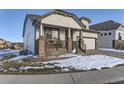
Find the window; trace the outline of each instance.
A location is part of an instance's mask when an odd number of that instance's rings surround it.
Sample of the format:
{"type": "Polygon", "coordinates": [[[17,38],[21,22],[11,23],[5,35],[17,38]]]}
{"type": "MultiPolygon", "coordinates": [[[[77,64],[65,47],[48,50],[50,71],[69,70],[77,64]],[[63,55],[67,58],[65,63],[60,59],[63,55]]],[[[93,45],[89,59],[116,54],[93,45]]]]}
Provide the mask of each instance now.
{"type": "Polygon", "coordinates": [[[106,34],[108,33],[104,33],[104,36],[108,35],[106,34]]]}
{"type": "Polygon", "coordinates": [[[103,36],[103,34],[100,35],[103,36]]]}
{"type": "Polygon", "coordinates": [[[111,33],[108,34],[111,35],[111,33]]]}
{"type": "Polygon", "coordinates": [[[121,40],[122,40],[122,38],[121,33],[118,33],[118,39],[121,40]]]}
{"type": "Polygon", "coordinates": [[[52,31],[46,31],[46,38],[48,39],[52,39],[52,31]]]}
{"type": "Polygon", "coordinates": [[[46,38],[47,39],[55,40],[58,39],[58,29],[54,28],[45,28],[46,38]]]}

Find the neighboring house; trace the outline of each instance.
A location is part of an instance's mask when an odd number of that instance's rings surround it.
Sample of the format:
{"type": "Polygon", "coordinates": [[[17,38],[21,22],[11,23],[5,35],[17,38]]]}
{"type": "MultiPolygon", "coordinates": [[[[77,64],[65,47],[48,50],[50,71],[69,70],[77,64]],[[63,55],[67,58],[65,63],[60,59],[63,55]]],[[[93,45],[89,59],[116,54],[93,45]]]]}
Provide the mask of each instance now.
{"type": "Polygon", "coordinates": [[[21,42],[12,42],[12,44],[15,49],[22,50],[23,48],[23,43],[21,42]]]}
{"type": "Polygon", "coordinates": [[[83,51],[85,52],[87,50],[93,50],[97,48],[97,43],[98,33],[95,31],[89,30],[89,23],[91,22],[90,19],[86,18],[87,17],[79,18],[75,15],[71,13],[66,12],[62,10],[54,10],[44,15],[38,15],[30,14],[26,15],[25,21],[24,22],[23,35],[24,45],[24,49],[33,54],[37,54],[40,56],[46,56],[60,54],[64,53],[69,52],[73,49],[78,47],[83,51]],[[77,42],[78,41],[80,42],[77,42]]]}
{"type": "Polygon", "coordinates": [[[0,38],[0,48],[5,48],[5,45],[6,41],[4,39],[0,38]]]}
{"type": "Polygon", "coordinates": [[[11,42],[7,41],[6,42],[6,46],[7,48],[11,48],[13,46],[11,42]]]}
{"type": "Polygon", "coordinates": [[[95,30],[99,32],[100,32],[99,37],[98,43],[98,47],[103,48],[123,48],[124,50],[124,25],[123,25],[112,20],[108,20],[110,21],[107,21],[93,25],[90,26],[90,28],[95,30]]]}

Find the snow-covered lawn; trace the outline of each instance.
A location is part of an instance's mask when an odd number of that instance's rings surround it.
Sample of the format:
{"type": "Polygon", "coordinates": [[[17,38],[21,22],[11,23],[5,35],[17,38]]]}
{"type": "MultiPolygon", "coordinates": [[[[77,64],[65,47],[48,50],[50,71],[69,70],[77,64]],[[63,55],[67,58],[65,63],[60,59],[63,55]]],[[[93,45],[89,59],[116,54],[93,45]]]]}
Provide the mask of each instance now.
{"type": "MultiPolygon", "coordinates": [[[[16,61],[29,58],[34,57],[34,56],[30,54],[28,55],[19,55],[20,50],[15,50],[7,49],[3,49],[5,50],[0,50],[0,58],[1,60],[4,59],[4,60],[9,62],[12,61],[16,61]],[[3,58],[5,57],[6,56],[8,55],[14,55],[16,56],[7,60],[3,58]]],[[[3,60],[2,62],[4,62],[3,60]]]]}
{"type": "Polygon", "coordinates": [[[9,54],[17,55],[18,57],[19,53],[20,50],[16,50],[4,49],[6,50],[1,50],[0,52],[0,56],[3,56],[9,54]]]}
{"type": "Polygon", "coordinates": [[[73,68],[79,70],[84,70],[97,69],[101,69],[103,67],[111,67],[115,66],[119,64],[124,64],[124,59],[111,57],[110,56],[102,55],[97,55],[85,56],[77,55],[77,56],[72,58],[60,60],[57,60],[45,62],[42,64],[55,63],[55,66],[58,66],[62,68],[73,68]]]}
{"type": "Polygon", "coordinates": [[[0,59],[5,58],[3,57],[9,54],[15,55],[18,56],[19,55],[19,51],[21,50],[15,50],[7,49],[3,49],[5,50],[0,50],[0,59]]]}
{"type": "Polygon", "coordinates": [[[104,48],[100,48],[98,49],[103,50],[115,52],[124,53],[124,50],[118,49],[110,49],[104,48]]]}
{"type": "MultiPolygon", "coordinates": [[[[124,64],[124,59],[112,57],[104,55],[99,54],[97,55],[93,55],[85,56],[74,54],[67,54],[58,56],[58,58],[64,57],[63,58],[67,57],[66,59],[62,59],[43,62],[39,61],[40,62],[34,62],[32,66],[29,62],[28,64],[29,65],[21,59],[33,58],[33,57],[37,58],[37,56],[29,55],[19,55],[19,50],[13,50],[7,49],[5,50],[0,50],[0,58],[1,58],[8,54],[16,55],[16,57],[9,59],[7,61],[3,62],[0,63],[5,64],[7,64],[8,61],[8,63],[8,64],[12,65],[17,66],[15,67],[8,67],[2,68],[2,64],[1,67],[2,71],[9,71],[11,68],[12,72],[13,70],[18,71],[24,71],[22,70],[26,71],[30,70],[31,71],[32,69],[38,71],[44,71],[48,70],[46,71],[53,70],[50,72],[58,71],[62,72],[65,71],[63,72],[78,70],[91,70],[96,69],[109,68],[122,64],[124,64]],[[14,62],[13,61],[18,63],[14,63],[11,64],[11,62],[14,62]],[[20,61],[18,60],[22,60],[23,61],[20,61]],[[22,64],[24,63],[25,65],[22,64]]],[[[121,52],[123,51],[111,49],[105,49],[103,50],[113,51],[111,50],[121,52]]],[[[6,65],[6,66],[10,66],[8,65],[6,65]]]]}

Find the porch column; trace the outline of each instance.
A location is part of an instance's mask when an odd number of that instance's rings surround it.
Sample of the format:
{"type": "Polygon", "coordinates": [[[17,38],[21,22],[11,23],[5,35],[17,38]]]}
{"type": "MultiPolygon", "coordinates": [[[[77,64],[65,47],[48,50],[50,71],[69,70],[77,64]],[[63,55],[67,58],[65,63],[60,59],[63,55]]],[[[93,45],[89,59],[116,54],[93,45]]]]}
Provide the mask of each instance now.
{"type": "Polygon", "coordinates": [[[84,44],[83,36],[82,32],[83,33],[81,28],[80,33],[79,44],[79,45],[81,48],[83,43],[84,44]]]}
{"type": "Polygon", "coordinates": [[[81,28],[80,36],[81,40],[83,37],[83,33],[81,28]]]}
{"type": "Polygon", "coordinates": [[[67,43],[68,47],[67,45],[68,52],[71,52],[72,48],[72,42],[71,33],[71,29],[69,27],[68,32],[68,45],[67,43]]]}
{"type": "Polygon", "coordinates": [[[43,25],[41,23],[40,27],[40,31],[39,35],[40,33],[39,38],[39,43],[38,46],[39,44],[38,51],[38,56],[41,57],[45,57],[45,44],[44,31],[43,25]]]}

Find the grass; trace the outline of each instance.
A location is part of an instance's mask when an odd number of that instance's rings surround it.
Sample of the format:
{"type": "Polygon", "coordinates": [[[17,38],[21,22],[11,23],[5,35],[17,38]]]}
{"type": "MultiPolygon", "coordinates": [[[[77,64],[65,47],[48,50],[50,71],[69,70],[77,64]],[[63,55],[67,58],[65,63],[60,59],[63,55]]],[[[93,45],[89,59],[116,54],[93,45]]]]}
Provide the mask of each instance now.
{"type": "Polygon", "coordinates": [[[123,64],[119,64],[113,67],[115,67],[124,66],[124,62],[123,64]]]}
{"type": "Polygon", "coordinates": [[[30,66],[35,67],[33,66],[38,66],[40,65],[35,63],[34,65],[34,63],[30,63],[20,62],[22,63],[16,62],[7,62],[3,63],[1,67],[7,70],[9,70],[9,68],[13,68],[18,69],[22,66],[26,67],[24,66],[30,66]]]}
{"type": "Polygon", "coordinates": [[[8,59],[6,60],[16,57],[16,55],[8,54],[4,56],[4,59],[8,59]]]}

